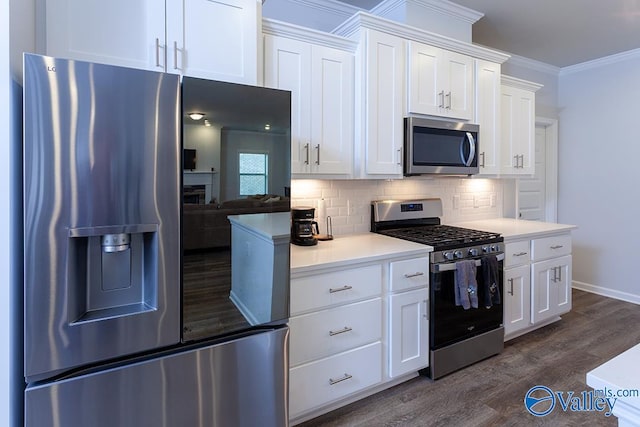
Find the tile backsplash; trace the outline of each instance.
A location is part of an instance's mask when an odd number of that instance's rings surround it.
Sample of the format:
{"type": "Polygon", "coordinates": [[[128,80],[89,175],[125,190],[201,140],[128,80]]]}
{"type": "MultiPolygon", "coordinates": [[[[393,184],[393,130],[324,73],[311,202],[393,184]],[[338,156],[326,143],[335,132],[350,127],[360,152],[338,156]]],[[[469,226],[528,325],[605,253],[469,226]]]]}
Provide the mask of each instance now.
{"type": "Polygon", "coordinates": [[[503,182],[498,179],[486,179],[446,177],[444,178],[414,178],[399,180],[322,180],[304,179],[292,180],[291,194],[293,207],[310,206],[315,208],[321,234],[326,231],[326,217],[330,215],[333,227],[333,234],[337,236],[341,235],[366,232],[370,231],[370,204],[372,200],[428,198],[440,198],[443,202],[443,223],[452,223],[462,221],[503,217],[503,182]]]}

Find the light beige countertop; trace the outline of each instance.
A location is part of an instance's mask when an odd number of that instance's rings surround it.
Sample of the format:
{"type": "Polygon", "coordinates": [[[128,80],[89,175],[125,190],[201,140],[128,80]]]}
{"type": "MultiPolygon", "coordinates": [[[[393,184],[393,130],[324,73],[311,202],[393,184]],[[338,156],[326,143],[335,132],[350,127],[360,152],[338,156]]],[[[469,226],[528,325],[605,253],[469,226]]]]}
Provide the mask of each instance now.
{"type": "Polygon", "coordinates": [[[289,239],[290,231],[290,212],[277,212],[275,213],[261,213],[253,214],[233,215],[227,216],[232,225],[241,227],[267,240],[280,241],[285,239],[289,239]]]}
{"type": "Polygon", "coordinates": [[[353,264],[380,260],[403,256],[426,256],[434,249],[430,246],[411,242],[374,233],[363,233],[338,237],[328,241],[320,241],[314,246],[303,246],[291,245],[291,274],[301,273],[319,268],[326,268],[346,266],[353,264]]]}
{"type": "Polygon", "coordinates": [[[591,387],[604,393],[601,397],[607,398],[608,409],[613,409],[613,414],[620,418],[619,426],[635,426],[640,425],[640,363],[640,343],[594,369],[586,374],[586,383],[591,387]]]}
{"type": "Polygon", "coordinates": [[[508,218],[498,218],[494,219],[469,221],[450,224],[450,225],[480,230],[500,233],[505,240],[512,240],[537,237],[553,233],[569,231],[577,228],[578,226],[572,225],[533,221],[508,218]]]}

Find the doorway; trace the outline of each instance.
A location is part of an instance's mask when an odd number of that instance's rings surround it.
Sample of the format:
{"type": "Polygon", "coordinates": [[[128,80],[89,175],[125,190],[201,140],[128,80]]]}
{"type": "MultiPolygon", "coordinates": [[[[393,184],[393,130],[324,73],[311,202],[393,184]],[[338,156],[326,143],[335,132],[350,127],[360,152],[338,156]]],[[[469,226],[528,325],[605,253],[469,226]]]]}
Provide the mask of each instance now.
{"type": "Polygon", "coordinates": [[[535,136],[536,140],[535,163],[535,175],[528,177],[522,177],[517,180],[518,195],[517,206],[518,215],[519,219],[553,222],[557,222],[557,180],[558,166],[557,162],[558,144],[557,139],[558,125],[557,120],[537,117],[536,122],[535,136]]]}

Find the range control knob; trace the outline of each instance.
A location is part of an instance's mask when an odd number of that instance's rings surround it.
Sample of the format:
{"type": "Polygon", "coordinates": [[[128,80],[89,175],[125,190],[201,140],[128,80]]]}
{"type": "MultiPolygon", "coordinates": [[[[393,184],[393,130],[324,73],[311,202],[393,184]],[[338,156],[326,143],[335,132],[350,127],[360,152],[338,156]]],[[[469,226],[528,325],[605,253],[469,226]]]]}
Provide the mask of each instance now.
{"type": "Polygon", "coordinates": [[[470,250],[469,248],[468,254],[471,256],[477,256],[478,254],[479,253],[477,248],[471,248],[470,250]]]}
{"type": "Polygon", "coordinates": [[[449,260],[453,260],[454,256],[452,252],[444,252],[443,255],[444,259],[449,260]]]}
{"type": "Polygon", "coordinates": [[[454,254],[455,258],[459,259],[463,258],[463,254],[462,252],[458,250],[459,251],[455,251],[454,254]]]}
{"type": "Polygon", "coordinates": [[[495,245],[491,245],[490,250],[492,252],[496,252],[498,249],[499,248],[495,245]]]}
{"type": "Polygon", "coordinates": [[[483,253],[488,253],[489,251],[489,247],[487,246],[483,246],[482,249],[483,253]]]}

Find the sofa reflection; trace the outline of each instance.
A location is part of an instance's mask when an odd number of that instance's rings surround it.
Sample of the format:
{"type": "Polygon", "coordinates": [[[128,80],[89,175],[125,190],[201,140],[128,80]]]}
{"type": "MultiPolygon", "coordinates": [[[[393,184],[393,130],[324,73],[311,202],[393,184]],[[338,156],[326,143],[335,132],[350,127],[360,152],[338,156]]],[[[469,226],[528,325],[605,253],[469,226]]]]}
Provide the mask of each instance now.
{"type": "Polygon", "coordinates": [[[197,250],[227,247],[231,246],[231,225],[228,219],[229,215],[240,215],[258,213],[285,212],[289,211],[290,201],[288,197],[274,194],[259,194],[243,198],[216,203],[205,204],[187,203],[183,204],[183,250],[197,250]]]}

